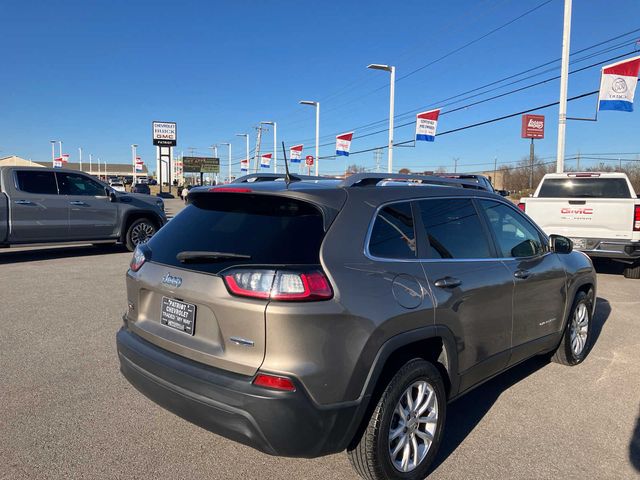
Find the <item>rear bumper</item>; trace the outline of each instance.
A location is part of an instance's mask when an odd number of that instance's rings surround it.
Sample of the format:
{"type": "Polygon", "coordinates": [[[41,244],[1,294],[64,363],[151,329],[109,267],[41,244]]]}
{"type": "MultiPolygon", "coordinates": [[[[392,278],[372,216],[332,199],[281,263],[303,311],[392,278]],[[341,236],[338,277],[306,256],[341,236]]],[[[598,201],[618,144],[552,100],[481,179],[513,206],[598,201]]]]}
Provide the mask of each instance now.
{"type": "Polygon", "coordinates": [[[634,261],[640,259],[640,242],[614,240],[608,239],[586,238],[586,247],[577,249],[592,257],[604,258],[623,259],[634,261]]]}
{"type": "Polygon", "coordinates": [[[116,340],[121,372],[134,387],[157,404],[193,423],[222,436],[272,455],[310,458],[338,452],[346,448],[352,437],[353,425],[357,405],[352,404],[327,407],[314,404],[294,378],[297,390],[293,392],[283,392],[252,386],[252,378],[215,369],[184,358],[155,346],[123,327],[116,335],[116,340]]]}

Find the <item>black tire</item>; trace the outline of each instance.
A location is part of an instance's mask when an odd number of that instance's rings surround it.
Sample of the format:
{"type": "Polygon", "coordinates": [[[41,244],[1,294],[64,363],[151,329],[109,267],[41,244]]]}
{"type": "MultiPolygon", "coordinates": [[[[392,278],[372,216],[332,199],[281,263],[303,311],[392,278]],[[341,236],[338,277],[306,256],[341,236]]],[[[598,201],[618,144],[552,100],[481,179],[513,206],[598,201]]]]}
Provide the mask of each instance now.
{"type": "MultiPolygon", "coordinates": [[[[575,297],[567,322],[563,336],[558,347],[551,357],[551,361],[568,366],[573,366],[582,362],[586,357],[590,348],[592,327],[593,323],[592,318],[592,308],[593,302],[592,293],[587,294],[581,290],[575,297]],[[572,329],[576,329],[577,321],[576,313],[583,307],[586,308],[586,317],[588,322],[586,326],[586,338],[577,343],[582,346],[577,352],[572,344],[572,329]]],[[[579,331],[583,332],[584,330],[581,326],[579,331]]]]}
{"type": "Polygon", "coordinates": [[[141,218],[132,222],[128,228],[125,237],[125,245],[129,251],[133,251],[138,244],[147,242],[155,233],[157,229],[153,221],[147,218],[141,218]]]}
{"type": "MultiPolygon", "coordinates": [[[[400,368],[386,387],[380,398],[362,435],[347,451],[352,466],[361,477],[368,480],[384,480],[388,479],[409,480],[424,479],[440,445],[445,423],[447,403],[445,389],[439,370],[433,364],[421,359],[413,359],[400,368]],[[426,382],[435,394],[434,409],[427,409],[429,417],[436,411],[435,431],[432,433],[433,439],[424,457],[411,471],[403,472],[394,466],[391,456],[391,444],[395,449],[411,433],[401,435],[390,442],[389,433],[393,425],[404,432],[417,430],[408,422],[409,427],[402,428],[402,424],[395,423],[399,418],[396,413],[396,408],[408,389],[412,387],[412,393],[416,391],[414,386],[417,382],[426,382]]],[[[423,447],[427,444],[415,434],[416,442],[424,442],[418,445],[423,447]]],[[[401,453],[405,448],[399,448],[401,453]]]]}
{"type": "Polygon", "coordinates": [[[633,264],[635,265],[629,267],[625,267],[623,271],[623,274],[625,278],[634,279],[640,279],[640,263],[636,264],[633,264]]]}

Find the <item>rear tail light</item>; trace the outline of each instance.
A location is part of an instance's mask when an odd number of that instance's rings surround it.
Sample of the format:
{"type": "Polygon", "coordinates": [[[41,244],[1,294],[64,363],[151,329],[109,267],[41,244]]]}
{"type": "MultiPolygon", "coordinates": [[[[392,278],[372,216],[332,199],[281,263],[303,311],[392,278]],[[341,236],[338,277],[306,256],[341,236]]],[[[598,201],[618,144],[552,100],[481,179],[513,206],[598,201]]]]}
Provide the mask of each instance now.
{"type": "Polygon", "coordinates": [[[634,210],[634,218],[633,231],[640,231],[640,205],[635,205],[634,210]]]}
{"type": "Polygon", "coordinates": [[[296,390],[294,385],[292,381],[288,378],[279,376],[264,374],[258,374],[253,381],[254,385],[272,389],[292,392],[296,390]]]}
{"type": "Polygon", "coordinates": [[[150,252],[148,248],[144,245],[138,245],[134,251],[132,259],[130,263],[130,268],[133,272],[137,272],[150,257],[150,252]]]}
{"type": "Polygon", "coordinates": [[[520,210],[524,212],[526,211],[526,204],[523,202],[519,202],[521,203],[517,203],[519,204],[517,205],[520,210]]]}
{"type": "Polygon", "coordinates": [[[317,270],[302,272],[283,270],[257,269],[236,269],[224,274],[225,283],[230,293],[237,296],[284,301],[305,301],[324,300],[332,298],[333,294],[329,281],[323,272],[317,270]]]}

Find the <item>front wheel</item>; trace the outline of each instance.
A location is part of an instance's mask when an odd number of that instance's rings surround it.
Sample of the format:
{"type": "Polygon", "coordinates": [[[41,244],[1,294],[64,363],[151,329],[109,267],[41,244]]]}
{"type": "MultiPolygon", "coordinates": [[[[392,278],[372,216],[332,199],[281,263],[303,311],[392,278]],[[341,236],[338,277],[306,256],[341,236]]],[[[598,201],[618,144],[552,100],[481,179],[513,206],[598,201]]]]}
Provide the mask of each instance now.
{"type": "Polygon", "coordinates": [[[385,389],[372,414],[366,429],[356,444],[347,450],[352,466],[361,477],[368,480],[396,479],[401,480],[417,480],[425,477],[440,445],[446,416],[446,396],[443,381],[437,368],[426,360],[415,359],[406,363],[395,375],[385,389]]]}
{"type": "Polygon", "coordinates": [[[579,364],[585,359],[588,352],[591,340],[592,322],[592,306],[593,298],[582,291],[576,295],[562,339],[557,349],[551,358],[552,361],[565,365],[571,366],[579,364]]]}
{"type": "Polygon", "coordinates": [[[135,250],[136,246],[140,244],[145,243],[156,233],[156,225],[150,220],[146,218],[141,218],[132,222],[127,230],[125,240],[126,246],[129,251],[135,250]]]}

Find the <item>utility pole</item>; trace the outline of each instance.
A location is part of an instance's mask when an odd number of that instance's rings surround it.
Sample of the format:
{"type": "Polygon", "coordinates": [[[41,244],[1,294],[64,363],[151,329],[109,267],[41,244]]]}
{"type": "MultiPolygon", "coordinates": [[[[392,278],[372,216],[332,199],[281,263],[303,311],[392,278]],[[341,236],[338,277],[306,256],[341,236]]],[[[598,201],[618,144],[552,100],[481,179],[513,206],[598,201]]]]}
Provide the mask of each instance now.
{"type": "Polygon", "coordinates": [[[92,155],[90,152],[89,157],[89,174],[92,175],[92,155]]]}
{"type": "Polygon", "coordinates": [[[52,166],[53,168],[53,163],[55,160],[55,145],[56,141],[54,140],[49,141],[51,142],[52,161],[52,166]]]}
{"type": "Polygon", "coordinates": [[[82,171],[82,148],[80,147],[78,148],[79,152],[79,161],[80,171],[82,171]]]}
{"type": "Polygon", "coordinates": [[[567,113],[566,115],[567,103],[568,81],[569,53],[570,49],[571,14],[572,14],[572,0],[564,0],[564,23],[563,30],[562,53],[560,89],[559,109],[558,132],[557,157],[556,173],[564,173],[564,168],[565,140],[567,113]]]}
{"type": "Polygon", "coordinates": [[[382,148],[378,148],[374,150],[374,159],[376,166],[376,172],[379,173],[380,171],[380,165],[382,154],[382,148]]]}
{"type": "MultiPolygon", "coordinates": [[[[498,156],[494,157],[494,163],[493,182],[492,181],[494,188],[496,188],[497,182],[497,157],[498,156]]],[[[502,185],[502,186],[504,190],[504,185],[502,185]]],[[[505,181],[501,182],[504,183],[504,182],[505,181]]]]}
{"type": "Polygon", "coordinates": [[[578,150],[577,159],[577,170],[579,173],[580,169],[580,153],[578,150]]]}
{"type": "Polygon", "coordinates": [[[452,160],[454,160],[454,172],[452,173],[457,173],[457,167],[459,159],[460,158],[456,157],[452,160]]]}

